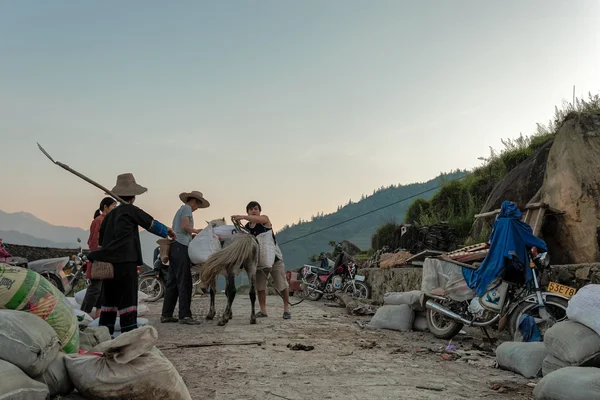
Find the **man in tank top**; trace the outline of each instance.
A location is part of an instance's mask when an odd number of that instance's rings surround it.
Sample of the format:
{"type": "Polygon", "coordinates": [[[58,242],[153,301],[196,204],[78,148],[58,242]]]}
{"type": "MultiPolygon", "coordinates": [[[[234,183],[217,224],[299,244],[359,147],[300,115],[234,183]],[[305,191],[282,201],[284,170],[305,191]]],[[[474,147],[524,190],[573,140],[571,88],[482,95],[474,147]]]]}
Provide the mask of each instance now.
{"type": "MultiPolygon", "coordinates": [[[[256,237],[262,233],[271,231],[275,242],[277,244],[271,221],[267,215],[261,215],[262,209],[258,202],[252,201],[247,205],[246,209],[247,215],[235,215],[230,218],[237,221],[246,220],[249,222],[244,226],[256,237]]],[[[285,274],[285,267],[282,259],[276,256],[275,261],[269,273],[273,279],[275,289],[283,296],[284,307],[283,319],[291,319],[291,314],[289,308],[289,293],[287,280],[285,274]]],[[[258,293],[258,298],[260,310],[256,315],[258,317],[267,317],[266,304],[267,275],[263,271],[259,270],[256,276],[256,289],[258,293]]]]}

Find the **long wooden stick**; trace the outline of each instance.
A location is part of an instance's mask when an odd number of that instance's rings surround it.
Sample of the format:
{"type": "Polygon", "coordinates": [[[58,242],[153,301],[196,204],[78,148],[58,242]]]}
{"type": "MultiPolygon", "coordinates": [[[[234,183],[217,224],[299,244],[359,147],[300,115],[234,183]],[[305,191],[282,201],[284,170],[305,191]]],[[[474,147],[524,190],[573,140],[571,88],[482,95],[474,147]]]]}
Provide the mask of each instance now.
{"type": "Polygon", "coordinates": [[[209,342],[203,342],[195,343],[179,344],[169,343],[168,345],[173,347],[167,347],[163,348],[157,347],[162,350],[170,350],[180,348],[193,348],[204,347],[221,346],[244,345],[261,345],[265,343],[264,340],[260,341],[248,341],[226,342],[215,341],[209,342]]]}
{"type": "Polygon", "coordinates": [[[53,159],[42,147],[38,142],[37,145],[41,152],[45,155],[50,159],[52,163],[59,166],[69,172],[70,172],[80,178],[93,185],[103,191],[123,204],[126,204],[126,202],[118,196],[106,188],[80,173],[74,170],[67,165],[53,159]]]}

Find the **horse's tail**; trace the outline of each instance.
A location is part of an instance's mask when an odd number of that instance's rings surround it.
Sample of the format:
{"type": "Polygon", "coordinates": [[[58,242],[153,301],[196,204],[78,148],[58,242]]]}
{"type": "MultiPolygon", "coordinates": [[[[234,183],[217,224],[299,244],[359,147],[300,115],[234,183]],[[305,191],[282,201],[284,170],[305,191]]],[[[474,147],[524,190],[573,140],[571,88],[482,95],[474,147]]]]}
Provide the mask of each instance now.
{"type": "Polygon", "coordinates": [[[214,253],[202,264],[201,279],[204,282],[211,282],[215,281],[219,274],[226,272],[237,272],[243,267],[250,263],[258,263],[258,243],[255,237],[247,233],[236,238],[229,246],[214,253]],[[238,271],[234,271],[237,267],[238,271]]]}

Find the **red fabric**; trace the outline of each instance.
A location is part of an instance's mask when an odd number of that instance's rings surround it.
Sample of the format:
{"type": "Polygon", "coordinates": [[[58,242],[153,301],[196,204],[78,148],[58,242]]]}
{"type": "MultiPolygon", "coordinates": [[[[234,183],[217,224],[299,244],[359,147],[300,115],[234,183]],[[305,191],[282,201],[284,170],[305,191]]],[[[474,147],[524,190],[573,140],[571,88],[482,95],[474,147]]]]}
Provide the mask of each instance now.
{"type": "Polygon", "coordinates": [[[94,251],[98,250],[99,246],[98,239],[99,241],[99,231],[103,220],[105,215],[101,213],[101,215],[94,219],[90,227],[90,235],[88,241],[88,247],[90,251],[94,251]]]}
{"type": "MultiPolygon", "coordinates": [[[[92,222],[90,228],[90,235],[88,241],[88,247],[90,251],[94,251],[98,250],[99,246],[99,231],[103,220],[105,216],[103,213],[96,218],[92,222]]],[[[91,279],[92,262],[87,262],[86,275],[86,279],[91,279]]]]}

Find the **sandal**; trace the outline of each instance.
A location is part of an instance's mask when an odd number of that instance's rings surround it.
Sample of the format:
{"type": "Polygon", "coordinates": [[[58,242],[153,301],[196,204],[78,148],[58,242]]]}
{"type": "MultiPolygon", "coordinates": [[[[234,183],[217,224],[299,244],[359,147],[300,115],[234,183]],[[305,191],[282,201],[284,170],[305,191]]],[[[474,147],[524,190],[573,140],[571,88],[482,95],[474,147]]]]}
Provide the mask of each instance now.
{"type": "Polygon", "coordinates": [[[260,312],[256,313],[256,317],[259,318],[265,318],[269,316],[267,314],[262,312],[263,311],[258,311],[260,312]]]}
{"type": "Polygon", "coordinates": [[[291,319],[291,313],[289,312],[284,312],[283,315],[283,319],[291,319]]]}

